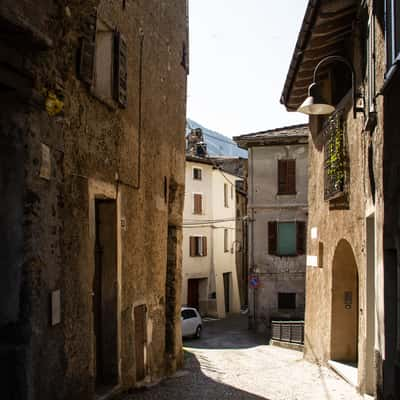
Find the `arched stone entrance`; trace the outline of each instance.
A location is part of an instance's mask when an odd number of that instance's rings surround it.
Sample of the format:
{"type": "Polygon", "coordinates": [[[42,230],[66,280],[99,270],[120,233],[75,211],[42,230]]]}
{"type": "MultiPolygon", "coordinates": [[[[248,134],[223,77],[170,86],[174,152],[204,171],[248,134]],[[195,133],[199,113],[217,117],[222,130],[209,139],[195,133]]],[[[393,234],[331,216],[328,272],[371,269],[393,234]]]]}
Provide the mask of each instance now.
{"type": "Polygon", "coordinates": [[[358,272],[353,250],[347,241],[342,239],[338,244],[334,255],[332,267],[332,295],[331,340],[331,359],[333,360],[353,363],[357,363],[358,358],[358,272]]]}

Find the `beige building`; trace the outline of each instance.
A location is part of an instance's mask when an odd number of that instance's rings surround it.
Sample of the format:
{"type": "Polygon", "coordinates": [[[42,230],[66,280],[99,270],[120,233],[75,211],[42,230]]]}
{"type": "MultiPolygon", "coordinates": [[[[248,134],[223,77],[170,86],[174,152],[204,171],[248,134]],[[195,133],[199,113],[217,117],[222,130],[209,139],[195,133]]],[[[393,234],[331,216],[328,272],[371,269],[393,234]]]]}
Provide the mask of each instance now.
{"type": "Polygon", "coordinates": [[[399,159],[399,129],[398,116],[400,92],[400,75],[398,62],[400,54],[400,6],[398,1],[310,0],[306,12],[286,80],[281,100],[290,112],[300,108],[310,114],[309,169],[309,219],[307,235],[307,273],[305,323],[305,357],[331,366],[362,392],[379,399],[400,399],[400,315],[399,256],[400,252],[399,207],[400,191],[398,181],[399,159]],[[308,93],[307,88],[312,82],[316,83],[308,93]],[[318,99],[317,88],[323,97],[318,99]],[[325,115],[317,115],[318,109],[325,115]]]}
{"type": "Polygon", "coordinates": [[[239,136],[234,138],[240,147],[247,149],[249,153],[248,170],[248,205],[249,279],[255,282],[249,294],[249,321],[252,327],[260,331],[270,333],[271,320],[302,320],[304,316],[305,290],[305,230],[307,222],[307,159],[308,128],[305,124],[239,136]]]}
{"type": "Polygon", "coordinates": [[[236,266],[237,247],[236,242],[236,207],[235,182],[239,178],[216,167],[212,159],[193,156],[186,156],[185,196],[183,220],[183,260],[182,305],[190,306],[198,308],[202,314],[222,318],[231,313],[238,313],[240,309],[240,304],[236,266]]]}
{"type": "Polygon", "coordinates": [[[180,323],[182,218],[184,194],[185,131],[188,28],[186,1],[147,1],[93,0],[62,2],[51,0],[1,0],[0,5],[0,86],[1,105],[0,122],[0,190],[0,250],[0,340],[1,398],[21,400],[73,399],[80,400],[103,398],[145,383],[156,382],[182,365],[182,353],[180,323]]]}

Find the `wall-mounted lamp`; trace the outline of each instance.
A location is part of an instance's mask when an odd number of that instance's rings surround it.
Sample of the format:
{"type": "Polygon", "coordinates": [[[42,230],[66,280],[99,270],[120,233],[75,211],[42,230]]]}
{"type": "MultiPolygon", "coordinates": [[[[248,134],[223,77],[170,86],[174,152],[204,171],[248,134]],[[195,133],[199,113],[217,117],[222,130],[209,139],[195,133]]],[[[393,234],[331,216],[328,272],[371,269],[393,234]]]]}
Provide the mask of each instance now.
{"type": "Polygon", "coordinates": [[[355,73],[353,65],[344,57],[335,55],[337,56],[328,56],[322,59],[317,65],[314,70],[313,81],[308,89],[308,96],[298,109],[297,111],[309,115],[327,115],[333,113],[335,109],[335,107],[326,101],[321,94],[320,86],[317,82],[317,75],[319,70],[323,64],[330,63],[338,61],[344,63],[349,68],[351,73],[352,89],[353,115],[356,119],[356,112],[364,110],[356,108],[356,94],[355,73]]]}

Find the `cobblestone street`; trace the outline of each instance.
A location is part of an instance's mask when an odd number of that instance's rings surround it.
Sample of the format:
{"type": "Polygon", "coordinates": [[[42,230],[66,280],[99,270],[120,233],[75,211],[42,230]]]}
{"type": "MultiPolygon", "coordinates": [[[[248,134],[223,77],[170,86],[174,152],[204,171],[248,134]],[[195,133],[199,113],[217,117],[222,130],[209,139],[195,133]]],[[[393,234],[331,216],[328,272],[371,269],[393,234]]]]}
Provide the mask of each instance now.
{"type": "Polygon", "coordinates": [[[226,320],[210,321],[205,322],[202,340],[185,340],[185,367],[173,377],[164,381],[159,385],[141,390],[125,398],[124,400],[198,399],[295,400],[357,400],[361,398],[354,389],[329,369],[315,365],[303,360],[301,352],[266,345],[262,337],[253,334],[247,330],[245,317],[237,317],[226,320]]]}

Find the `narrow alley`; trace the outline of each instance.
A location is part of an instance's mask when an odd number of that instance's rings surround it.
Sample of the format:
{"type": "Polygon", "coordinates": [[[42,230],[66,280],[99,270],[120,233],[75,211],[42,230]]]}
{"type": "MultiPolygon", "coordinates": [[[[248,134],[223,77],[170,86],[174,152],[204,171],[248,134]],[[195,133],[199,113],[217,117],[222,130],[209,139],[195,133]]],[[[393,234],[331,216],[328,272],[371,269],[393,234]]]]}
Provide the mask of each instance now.
{"type": "Polygon", "coordinates": [[[147,399],[156,400],[167,399],[198,400],[209,399],[284,400],[356,400],[361,398],[354,389],[329,369],[303,360],[301,352],[267,345],[264,338],[247,330],[247,316],[238,316],[223,320],[205,321],[202,339],[189,339],[184,341],[185,365],[183,370],[179,371],[171,378],[167,379],[157,386],[144,388],[120,399],[126,400],[147,399]]]}

